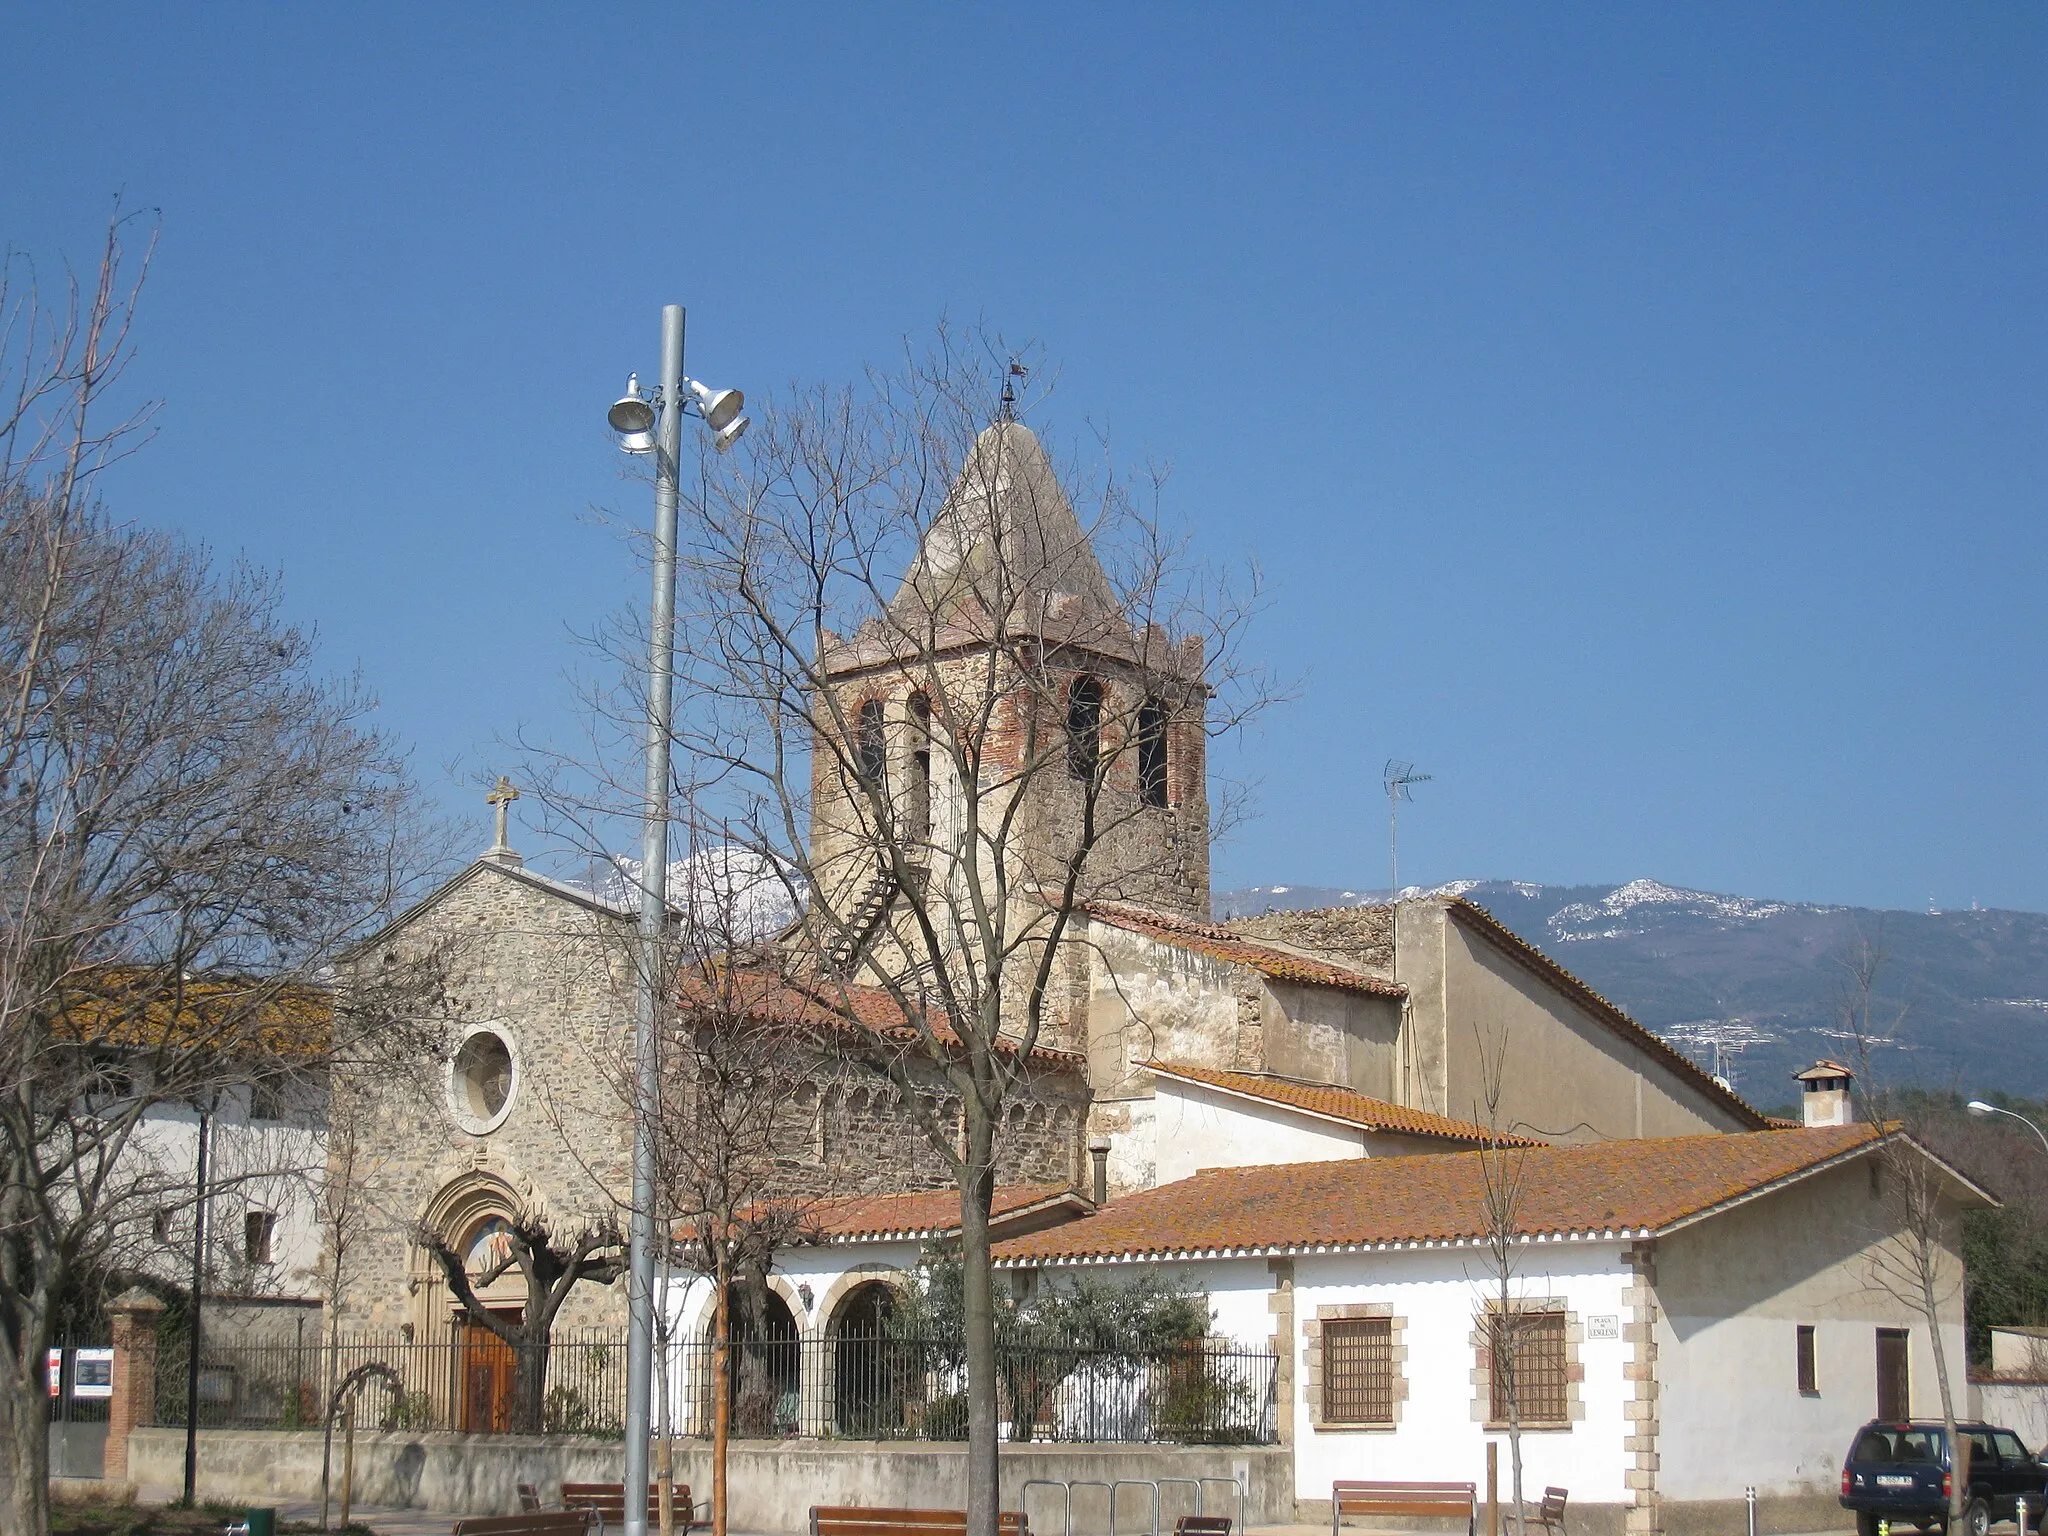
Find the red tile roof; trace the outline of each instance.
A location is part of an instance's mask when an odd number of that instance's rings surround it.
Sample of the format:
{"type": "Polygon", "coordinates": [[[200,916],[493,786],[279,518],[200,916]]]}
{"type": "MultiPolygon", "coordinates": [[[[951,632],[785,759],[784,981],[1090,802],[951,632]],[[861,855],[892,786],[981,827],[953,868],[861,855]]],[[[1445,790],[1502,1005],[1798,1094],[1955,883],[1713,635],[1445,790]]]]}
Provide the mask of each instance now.
{"type": "Polygon", "coordinates": [[[1249,940],[1216,925],[1121,903],[1097,902],[1087,906],[1089,915],[1102,922],[1228,962],[1241,964],[1270,977],[1293,982],[1337,988],[1370,995],[1395,998],[1407,995],[1405,986],[1324,960],[1307,958],[1277,947],[1249,940]]]}
{"type": "MultiPolygon", "coordinates": [[[[761,968],[736,967],[713,976],[689,974],[677,983],[679,1005],[785,1025],[865,1034],[878,1040],[913,1048],[921,1039],[919,1029],[888,989],[831,979],[785,975],[761,968]]],[[[1086,1059],[1077,1053],[1036,1045],[1029,1059],[1047,1066],[1078,1070],[1086,1059]]],[[[961,1043],[945,1011],[934,1004],[922,1014],[933,1035],[944,1045],[955,1048],[961,1043]]],[[[1014,1043],[998,1042],[1000,1050],[1014,1053],[1014,1043]]]]}
{"type": "MultiPolygon", "coordinates": [[[[943,1237],[960,1229],[960,1193],[955,1187],[888,1195],[841,1197],[814,1202],[806,1212],[820,1239],[841,1241],[943,1237]]],[[[1068,1186],[1058,1185],[997,1186],[992,1199],[992,1220],[997,1227],[1029,1214],[1058,1211],[1063,1205],[1076,1217],[1092,1211],[1093,1205],[1068,1186]]]]}
{"type": "Polygon", "coordinates": [[[1486,1159],[1492,1158],[1496,1184],[1502,1169],[1518,1170],[1522,1192],[1514,1230],[1530,1237],[1654,1235],[1736,1200],[1869,1151],[1879,1140],[1875,1126],[1852,1125],[1824,1129],[1713,1134],[1495,1152],[1463,1152],[1214,1170],[1121,1199],[1090,1218],[999,1244],[999,1262],[1190,1256],[1303,1249],[1450,1244],[1482,1238],[1489,1229],[1486,1159]]]}
{"type": "Polygon", "coordinates": [[[1308,1083],[1271,1075],[1216,1070],[1146,1060],[1139,1064],[1158,1074],[1288,1106],[1370,1130],[1469,1142],[1527,1146],[1545,1145],[1542,1141],[1509,1133],[1495,1133],[1478,1124],[1390,1103],[1337,1085],[1308,1083]]]}

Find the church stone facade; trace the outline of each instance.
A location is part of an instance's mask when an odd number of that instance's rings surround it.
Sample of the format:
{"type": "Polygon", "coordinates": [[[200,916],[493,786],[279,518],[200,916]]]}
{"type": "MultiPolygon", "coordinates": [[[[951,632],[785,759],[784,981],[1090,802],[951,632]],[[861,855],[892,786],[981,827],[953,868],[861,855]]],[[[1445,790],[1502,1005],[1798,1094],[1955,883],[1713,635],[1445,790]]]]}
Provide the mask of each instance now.
{"type": "MultiPolygon", "coordinates": [[[[929,846],[912,877],[944,880],[960,802],[933,712],[950,676],[976,669],[998,689],[985,771],[995,779],[1050,743],[1107,768],[1101,794],[1114,819],[1056,961],[1041,1046],[998,1135],[999,1183],[1093,1193],[1092,1153],[1104,1158],[1112,1198],[1156,1183],[1160,1071],[1225,1071],[1287,1087],[1341,1089],[1388,1111],[1480,1121],[1487,1061],[1506,1063],[1500,1128],[1566,1141],[1761,1129],[1763,1116],[1476,908],[1447,897],[1383,908],[1210,923],[1202,646],[1124,616],[1034,436],[1007,420],[985,431],[885,618],[828,645],[812,786],[815,899],[874,920],[829,966],[846,986],[903,976],[910,959],[887,942],[891,892],[879,888],[875,797],[861,780],[886,785],[885,813],[929,846]],[[995,664],[969,618],[1000,604],[1012,642],[995,664]],[[988,573],[1006,562],[1037,577],[990,594],[988,573]]],[[[402,1328],[423,1339],[457,1328],[454,1300],[414,1234],[431,1224],[484,1267],[494,1226],[515,1210],[544,1210],[558,1233],[607,1217],[625,1225],[630,1126],[621,1085],[631,1041],[630,913],[594,894],[528,870],[500,844],[366,948],[361,964],[408,945],[454,942],[449,1052],[414,1098],[337,1082],[336,1129],[350,1131],[372,1228],[352,1250],[340,1303],[346,1328],[402,1328]]],[[[810,1134],[792,1140],[785,1169],[792,1192],[840,1196],[941,1189],[951,1178],[888,1081],[821,1056],[809,1085],[810,1134]]],[[[1073,847],[1082,792],[1080,770],[1025,778],[1007,873],[1012,902],[1032,903],[1073,847]]],[[[561,1318],[566,1327],[622,1322],[624,1285],[583,1284],[561,1318]]],[[[917,1092],[946,1117],[959,1111],[935,1068],[917,1092]]],[[[499,1280],[484,1300],[517,1307],[516,1280],[499,1280]]]]}

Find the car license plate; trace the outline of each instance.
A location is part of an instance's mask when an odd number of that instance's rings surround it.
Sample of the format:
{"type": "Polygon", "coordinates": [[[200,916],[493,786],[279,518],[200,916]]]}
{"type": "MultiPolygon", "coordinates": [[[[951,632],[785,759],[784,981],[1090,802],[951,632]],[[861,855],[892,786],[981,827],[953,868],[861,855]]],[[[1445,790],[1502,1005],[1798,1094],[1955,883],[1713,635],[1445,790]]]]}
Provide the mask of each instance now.
{"type": "Polygon", "coordinates": [[[1879,1475],[1875,1480],[1879,1488],[1896,1489],[1910,1489],[1915,1486],[1915,1479],[1909,1475],[1879,1475]]]}

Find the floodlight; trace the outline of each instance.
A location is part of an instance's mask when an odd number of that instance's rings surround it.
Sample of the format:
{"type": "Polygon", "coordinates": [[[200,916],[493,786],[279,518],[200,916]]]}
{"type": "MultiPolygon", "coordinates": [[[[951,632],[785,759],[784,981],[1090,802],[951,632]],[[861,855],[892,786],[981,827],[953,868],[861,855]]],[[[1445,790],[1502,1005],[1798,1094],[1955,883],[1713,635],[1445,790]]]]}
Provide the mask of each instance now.
{"type": "Polygon", "coordinates": [[[652,434],[655,418],[654,407],[640,395],[636,373],[629,376],[626,394],[610,407],[607,417],[608,423],[620,436],[620,446],[625,452],[639,454],[652,452],[655,446],[652,434]]]}
{"type": "Polygon", "coordinates": [[[687,378],[683,381],[696,397],[703,419],[714,432],[721,432],[741,411],[744,400],[742,392],[736,389],[714,389],[695,380],[687,378]]]}

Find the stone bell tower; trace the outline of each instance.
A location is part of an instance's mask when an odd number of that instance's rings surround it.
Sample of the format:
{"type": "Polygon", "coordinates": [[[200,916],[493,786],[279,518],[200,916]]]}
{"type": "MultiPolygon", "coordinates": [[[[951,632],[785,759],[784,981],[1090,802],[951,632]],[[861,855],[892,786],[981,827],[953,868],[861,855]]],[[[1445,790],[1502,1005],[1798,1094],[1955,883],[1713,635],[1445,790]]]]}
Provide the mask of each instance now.
{"type": "Polygon", "coordinates": [[[832,706],[818,709],[811,842],[824,893],[854,919],[828,958],[842,971],[855,967],[898,896],[899,882],[875,860],[878,841],[915,848],[924,878],[957,878],[970,858],[989,874],[1000,859],[1013,900],[1044,902],[1036,891],[1058,889],[1077,848],[1093,839],[1078,892],[1083,900],[1125,902],[1206,919],[1210,907],[1203,637],[1178,638],[1127,616],[1037,437],[1021,423],[1003,418],[981,431],[889,606],[824,657],[832,706]],[[886,799],[888,832],[877,832],[875,806],[886,799]],[[971,795],[960,781],[970,771],[979,783],[971,795]]]}

